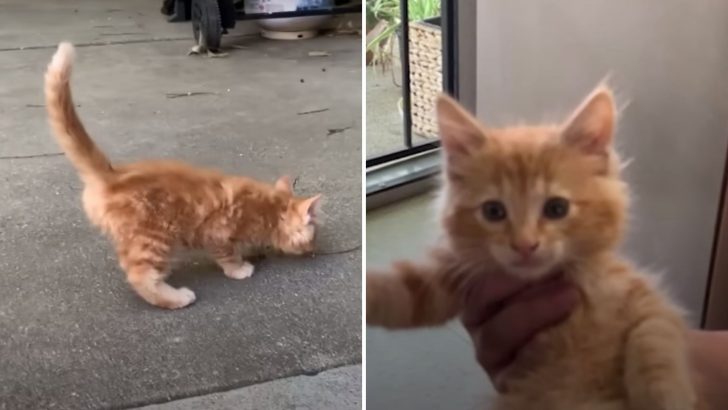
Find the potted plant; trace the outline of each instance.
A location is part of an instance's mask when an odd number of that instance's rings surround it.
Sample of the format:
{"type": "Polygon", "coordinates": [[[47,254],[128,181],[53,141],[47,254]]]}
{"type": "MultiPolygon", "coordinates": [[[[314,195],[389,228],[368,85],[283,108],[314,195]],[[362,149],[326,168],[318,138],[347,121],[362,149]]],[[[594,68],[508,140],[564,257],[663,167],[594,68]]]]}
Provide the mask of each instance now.
{"type": "Polygon", "coordinates": [[[366,24],[367,64],[384,68],[388,67],[392,60],[392,53],[395,40],[396,31],[400,24],[400,0],[366,0],[366,24]]]}
{"type": "MultiPolygon", "coordinates": [[[[409,57],[411,108],[413,130],[416,134],[427,137],[437,137],[437,130],[432,113],[436,96],[442,91],[442,53],[440,23],[441,0],[408,0],[409,28],[409,57]]],[[[401,40],[401,27],[400,0],[367,0],[366,5],[367,39],[367,64],[380,67],[384,70],[394,66],[394,46],[400,43],[399,52],[402,53],[401,40]]]]}

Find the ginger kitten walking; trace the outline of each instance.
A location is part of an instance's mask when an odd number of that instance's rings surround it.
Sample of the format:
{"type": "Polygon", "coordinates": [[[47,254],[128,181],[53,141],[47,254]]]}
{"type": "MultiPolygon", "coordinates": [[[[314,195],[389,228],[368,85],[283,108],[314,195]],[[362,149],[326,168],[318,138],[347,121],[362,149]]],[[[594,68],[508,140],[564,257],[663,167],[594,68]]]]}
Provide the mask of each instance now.
{"type": "Polygon", "coordinates": [[[152,305],[170,309],[182,308],[195,301],[195,294],[187,288],[175,288],[164,282],[169,273],[169,259],[174,249],[180,247],[205,249],[216,261],[228,277],[242,280],[252,275],[255,266],[243,259],[240,250],[241,246],[269,246],[288,254],[300,254],[312,251],[315,237],[315,212],[320,195],[307,198],[296,197],[287,178],[282,176],[273,186],[240,176],[231,176],[173,161],[149,161],[123,165],[112,165],[87,134],[75,111],[69,84],[74,51],[72,44],[61,43],[49,66],[45,76],[46,104],[54,136],[79,174],[84,184],[83,205],[89,220],[111,238],[115,245],[121,266],[126,272],[128,281],[138,295],[152,305]]]}
{"type": "Polygon", "coordinates": [[[677,308],[655,287],[650,279],[617,254],[617,247],[623,235],[628,197],[612,142],[616,113],[611,91],[603,86],[596,89],[563,125],[498,129],[485,127],[449,97],[440,97],[437,109],[445,160],[440,215],[444,238],[424,263],[399,262],[386,272],[367,272],[367,323],[394,329],[441,325],[461,313],[465,288],[474,275],[502,272],[533,281],[561,271],[580,291],[581,303],[566,322],[542,333],[524,349],[504,377],[505,390],[497,399],[494,408],[500,410],[693,410],[700,407],[689,373],[686,351],[686,327],[677,308]]]}

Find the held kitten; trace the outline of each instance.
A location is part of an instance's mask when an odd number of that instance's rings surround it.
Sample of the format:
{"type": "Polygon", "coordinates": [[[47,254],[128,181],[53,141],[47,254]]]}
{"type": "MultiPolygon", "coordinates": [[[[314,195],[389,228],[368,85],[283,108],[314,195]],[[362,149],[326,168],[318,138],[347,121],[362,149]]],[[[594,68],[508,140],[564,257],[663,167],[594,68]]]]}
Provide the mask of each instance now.
{"type": "Polygon", "coordinates": [[[320,195],[304,198],[295,196],[288,178],[282,177],[273,186],[240,176],[231,176],[173,161],[149,161],[113,166],[89,137],[75,111],[69,84],[74,51],[72,44],[62,42],[48,67],[45,77],[45,95],[50,124],[56,139],[78,172],[84,184],[83,205],[89,220],[109,236],[115,245],[121,266],[126,272],[128,281],[138,295],[152,305],[170,309],[181,308],[195,302],[195,294],[187,288],[175,288],[164,282],[169,273],[169,259],[174,249],[179,247],[204,249],[212,256],[229,278],[244,279],[252,275],[255,266],[243,259],[239,249],[244,246],[271,247],[288,254],[301,254],[313,251],[316,210],[320,195]]]}
{"type": "Polygon", "coordinates": [[[499,271],[533,281],[561,271],[579,288],[582,301],[567,321],[543,333],[523,349],[504,377],[504,393],[498,396],[494,409],[505,410],[539,409],[544,410],[691,410],[701,408],[690,377],[686,352],[686,327],[677,308],[653,284],[650,278],[617,255],[617,246],[623,235],[628,196],[619,174],[619,162],[611,144],[617,115],[611,91],[600,85],[563,125],[498,129],[486,127],[449,97],[440,97],[437,110],[445,161],[440,216],[444,236],[424,263],[399,262],[386,272],[367,272],[367,322],[371,325],[397,329],[439,325],[461,314],[465,284],[475,276],[499,271]]]}

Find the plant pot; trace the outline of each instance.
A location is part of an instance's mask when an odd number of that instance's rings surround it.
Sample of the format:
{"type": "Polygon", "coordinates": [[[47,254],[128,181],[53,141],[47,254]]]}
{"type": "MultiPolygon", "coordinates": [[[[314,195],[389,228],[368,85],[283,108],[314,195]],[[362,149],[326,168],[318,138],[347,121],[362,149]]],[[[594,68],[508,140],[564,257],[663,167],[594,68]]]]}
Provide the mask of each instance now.
{"type": "Polygon", "coordinates": [[[263,19],[257,21],[261,29],[261,35],[266,38],[280,40],[297,40],[315,37],[318,33],[321,27],[333,18],[333,16],[306,16],[302,17],[263,19]]]}
{"type": "MultiPolygon", "coordinates": [[[[261,28],[261,32],[262,36],[270,39],[293,40],[310,38],[316,36],[320,28],[327,22],[334,18],[329,14],[328,16],[308,16],[285,18],[274,18],[257,20],[258,24],[261,28]]],[[[282,12],[289,12],[301,10],[324,9],[331,9],[334,4],[334,0],[245,0],[245,13],[268,13],[272,15],[282,12]]]]}
{"type": "Polygon", "coordinates": [[[442,47],[441,18],[436,17],[425,20],[409,22],[409,44],[410,100],[413,133],[426,138],[438,138],[438,131],[436,116],[434,110],[437,97],[442,93],[442,47]]]}

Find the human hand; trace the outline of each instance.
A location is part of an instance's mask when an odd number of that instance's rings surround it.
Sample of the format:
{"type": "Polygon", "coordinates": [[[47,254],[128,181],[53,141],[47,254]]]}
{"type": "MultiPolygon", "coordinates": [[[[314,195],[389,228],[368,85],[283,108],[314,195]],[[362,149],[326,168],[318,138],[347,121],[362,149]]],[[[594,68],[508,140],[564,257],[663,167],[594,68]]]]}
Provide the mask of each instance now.
{"type": "Polygon", "coordinates": [[[709,409],[715,410],[724,409],[728,399],[728,392],[725,388],[728,377],[728,331],[708,331],[692,330],[688,336],[688,344],[694,380],[699,394],[705,406],[709,409]]]}
{"type": "Polygon", "coordinates": [[[496,388],[500,390],[502,386],[501,376],[515,358],[520,350],[539,332],[564,320],[569,314],[578,301],[578,291],[560,276],[550,278],[541,282],[529,283],[507,275],[489,274],[481,277],[474,281],[466,295],[462,321],[474,343],[477,360],[488,374],[496,388]]]}

